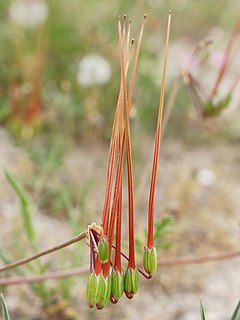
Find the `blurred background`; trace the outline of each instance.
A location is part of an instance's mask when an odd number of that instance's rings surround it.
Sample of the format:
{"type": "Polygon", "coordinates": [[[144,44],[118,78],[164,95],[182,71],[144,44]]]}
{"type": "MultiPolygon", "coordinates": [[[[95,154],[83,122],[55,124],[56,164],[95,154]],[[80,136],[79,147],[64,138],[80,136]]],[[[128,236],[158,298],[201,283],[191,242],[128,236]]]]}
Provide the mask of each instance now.
{"type": "MultiPolygon", "coordinates": [[[[187,255],[199,255],[237,249],[239,245],[239,193],[240,101],[239,86],[232,89],[230,102],[216,112],[207,111],[200,117],[199,108],[203,110],[223,61],[224,51],[240,12],[240,2],[234,0],[202,1],[172,0],[121,1],[111,0],[94,1],[72,0],[0,0],[0,184],[0,258],[2,264],[21,258],[68,239],[82,231],[92,222],[100,222],[105,190],[105,177],[108,146],[119,87],[120,75],[117,17],[126,13],[132,20],[132,37],[137,39],[143,15],[148,13],[137,74],[131,116],[136,214],[137,259],[141,261],[145,237],[147,207],[155,128],[156,124],[168,10],[172,10],[172,26],[166,88],[166,111],[155,202],[157,239],[160,256],[165,258],[187,255]],[[203,49],[191,65],[190,71],[196,80],[193,86],[188,84],[182,75],[193,52],[202,39],[211,39],[212,44],[203,49]],[[194,88],[201,94],[200,104],[191,96],[194,88]],[[10,172],[7,177],[3,170],[10,172]]],[[[28,286],[2,287],[12,320],[62,319],[139,319],[190,320],[199,318],[199,297],[203,298],[207,316],[212,320],[228,320],[240,296],[239,259],[199,265],[161,267],[153,281],[141,279],[139,292],[132,301],[123,298],[117,305],[108,305],[101,312],[88,309],[85,299],[86,275],[28,286]]],[[[88,247],[82,242],[33,264],[8,272],[5,276],[30,275],[88,265],[88,247]]],[[[214,100],[226,98],[240,74],[240,61],[238,57],[240,34],[237,29],[233,50],[230,55],[230,65],[223,77],[214,100]]],[[[124,245],[128,236],[124,233],[124,245]]]]}

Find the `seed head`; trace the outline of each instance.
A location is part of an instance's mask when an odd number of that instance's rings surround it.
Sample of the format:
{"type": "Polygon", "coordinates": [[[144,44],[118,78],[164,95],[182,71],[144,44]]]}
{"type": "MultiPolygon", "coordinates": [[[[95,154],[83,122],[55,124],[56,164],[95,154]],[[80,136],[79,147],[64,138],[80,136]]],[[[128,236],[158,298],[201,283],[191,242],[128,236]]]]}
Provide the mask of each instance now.
{"type": "Polygon", "coordinates": [[[144,247],[143,262],[144,268],[146,272],[147,273],[152,276],[156,271],[157,269],[157,252],[155,247],[150,248],[146,247],[144,247]]]}
{"type": "Polygon", "coordinates": [[[104,305],[110,300],[111,290],[111,275],[110,275],[105,278],[101,273],[99,276],[99,286],[97,295],[96,308],[99,310],[103,309],[104,305]]]}
{"type": "Polygon", "coordinates": [[[127,298],[132,299],[135,294],[137,293],[139,286],[139,279],[138,272],[137,268],[133,269],[133,268],[128,267],[125,273],[124,280],[124,290],[127,297],[127,298]]]}
{"type": "Polygon", "coordinates": [[[92,272],[89,277],[88,283],[87,285],[86,294],[88,302],[90,308],[93,308],[97,300],[98,295],[99,287],[100,276],[95,274],[95,272],[92,272]]]}
{"type": "Polygon", "coordinates": [[[113,270],[112,275],[112,290],[111,292],[112,296],[116,302],[122,297],[124,290],[124,273],[117,270],[113,270]]]}
{"type": "Polygon", "coordinates": [[[98,245],[98,257],[101,263],[106,263],[109,259],[109,245],[108,240],[106,236],[101,236],[98,245]]]}

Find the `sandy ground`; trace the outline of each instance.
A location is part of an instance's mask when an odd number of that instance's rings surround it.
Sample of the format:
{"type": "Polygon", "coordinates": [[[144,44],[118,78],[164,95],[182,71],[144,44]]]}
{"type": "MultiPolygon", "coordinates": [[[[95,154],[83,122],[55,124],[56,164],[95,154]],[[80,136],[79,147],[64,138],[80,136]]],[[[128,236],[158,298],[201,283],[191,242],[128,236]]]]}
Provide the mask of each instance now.
{"type": "MultiPolygon", "coordinates": [[[[171,249],[159,252],[162,257],[172,257],[184,255],[213,253],[239,248],[240,233],[239,226],[240,197],[239,145],[225,145],[191,146],[166,140],[162,145],[156,200],[156,219],[159,220],[162,214],[169,214],[176,218],[169,239],[174,243],[171,249]]],[[[41,306],[41,300],[33,294],[27,286],[10,287],[3,289],[12,319],[24,320],[61,319],[139,319],[188,320],[199,319],[199,298],[202,296],[208,320],[228,320],[240,296],[240,258],[227,261],[197,265],[162,267],[152,281],[141,279],[139,292],[132,301],[123,298],[117,305],[108,305],[101,311],[89,310],[85,300],[86,276],[77,277],[72,290],[72,298],[68,301],[49,308],[46,314],[41,306]],[[57,313],[58,305],[63,311],[57,313]]],[[[74,187],[81,189],[84,179],[90,179],[91,183],[87,197],[84,221],[86,227],[87,223],[100,220],[99,216],[102,206],[104,187],[106,148],[92,147],[75,149],[66,155],[64,163],[46,182],[46,188],[53,183],[70,183],[74,187]]],[[[19,216],[18,199],[7,182],[2,170],[0,170],[0,236],[2,249],[10,250],[13,256],[20,256],[28,251],[19,216]],[[18,238],[20,251],[14,252],[14,247],[18,238]]],[[[134,151],[135,168],[136,228],[138,238],[142,239],[146,221],[147,199],[151,160],[152,141],[147,136],[140,140],[144,148],[136,147],[134,151]]],[[[41,211],[34,205],[34,221],[39,237],[39,247],[45,248],[72,236],[69,220],[60,219],[46,211],[41,211]]],[[[0,162],[19,178],[34,175],[34,166],[27,155],[16,146],[5,130],[0,129],[0,162]]],[[[49,261],[53,269],[58,267],[58,254],[43,261],[49,261]]],[[[87,263],[87,252],[84,248],[83,261],[87,263]]]]}

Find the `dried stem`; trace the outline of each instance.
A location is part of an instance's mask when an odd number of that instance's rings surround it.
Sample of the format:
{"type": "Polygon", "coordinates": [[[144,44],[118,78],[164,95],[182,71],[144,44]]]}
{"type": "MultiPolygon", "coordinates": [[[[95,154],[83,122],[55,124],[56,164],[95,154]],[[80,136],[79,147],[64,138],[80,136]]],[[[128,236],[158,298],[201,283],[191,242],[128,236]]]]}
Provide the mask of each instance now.
{"type": "Polygon", "coordinates": [[[49,254],[64,248],[69,246],[84,239],[86,237],[87,231],[84,231],[77,236],[68,241],[65,242],[48,249],[40,252],[32,256],[15,262],[8,264],[5,266],[0,268],[0,272],[1,272],[17,267],[21,265],[26,264],[41,257],[49,254]]]}
{"type": "Polygon", "coordinates": [[[14,277],[4,278],[0,279],[0,285],[14,285],[31,283],[35,282],[39,282],[49,280],[55,280],[74,276],[82,274],[89,272],[89,268],[78,268],[74,269],[71,269],[67,271],[64,271],[52,272],[41,275],[28,276],[24,277],[14,277]]]}
{"type": "Polygon", "coordinates": [[[163,116],[163,120],[161,134],[162,138],[164,136],[168,123],[173,109],[176,98],[182,84],[181,79],[181,77],[177,77],[172,87],[166,104],[165,111],[163,116]]]}
{"type": "MultiPolygon", "coordinates": [[[[168,266],[187,265],[205,263],[221,261],[227,260],[235,258],[240,257],[240,250],[236,250],[234,251],[229,251],[221,253],[207,254],[209,255],[194,256],[160,259],[158,263],[159,266],[163,266],[170,267],[168,266]]],[[[15,285],[24,284],[43,281],[48,280],[54,280],[80,275],[89,272],[89,268],[77,268],[66,271],[63,271],[47,273],[43,275],[36,276],[22,277],[14,277],[4,278],[0,279],[0,285],[15,285]]]]}
{"type": "Polygon", "coordinates": [[[185,64],[184,68],[184,72],[189,72],[189,71],[192,66],[194,62],[198,57],[202,50],[203,49],[208,47],[213,41],[210,39],[204,39],[200,41],[195,48],[186,64],[185,64]]]}
{"type": "Polygon", "coordinates": [[[163,114],[164,98],[165,84],[167,65],[168,50],[170,33],[171,19],[171,13],[169,13],[168,23],[166,37],[166,42],[164,58],[164,62],[162,80],[162,84],[160,94],[159,108],[157,124],[155,139],[154,151],[154,155],[152,169],[152,173],[150,189],[149,197],[148,220],[148,240],[147,244],[148,248],[154,247],[154,238],[153,234],[154,222],[154,201],[156,182],[156,177],[158,164],[158,160],[160,147],[161,135],[161,131],[163,114]]]}
{"type": "Polygon", "coordinates": [[[159,266],[171,266],[187,264],[192,264],[207,263],[213,261],[217,261],[226,260],[240,256],[240,250],[235,250],[237,251],[227,251],[227,252],[211,254],[198,256],[188,256],[184,257],[172,258],[160,259],[158,263],[159,266]]]}
{"type": "Polygon", "coordinates": [[[215,94],[216,94],[221,81],[225,73],[230,64],[231,51],[232,51],[237,34],[239,32],[240,28],[240,19],[238,19],[238,20],[234,27],[229,40],[227,46],[225,50],[225,54],[223,63],[218,73],[216,81],[214,85],[211,93],[211,97],[215,96],[215,94]]]}

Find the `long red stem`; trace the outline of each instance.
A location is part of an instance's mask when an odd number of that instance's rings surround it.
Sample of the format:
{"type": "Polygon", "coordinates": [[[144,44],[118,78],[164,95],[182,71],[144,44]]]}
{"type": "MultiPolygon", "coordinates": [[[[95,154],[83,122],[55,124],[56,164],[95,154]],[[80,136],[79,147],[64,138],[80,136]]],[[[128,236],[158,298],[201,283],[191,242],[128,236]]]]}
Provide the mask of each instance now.
{"type": "Polygon", "coordinates": [[[127,92],[127,87],[125,75],[124,56],[124,37],[121,40],[121,66],[122,72],[123,94],[123,102],[125,119],[126,137],[127,141],[126,142],[127,164],[128,182],[128,194],[129,228],[129,267],[135,268],[135,263],[134,240],[134,206],[133,183],[133,176],[132,165],[131,146],[130,135],[129,116],[129,112],[127,92]]]}
{"type": "MultiPolygon", "coordinates": [[[[141,30],[135,56],[133,69],[131,81],[130,86],[130,94],[128,98],[127,92],[127,88],[125,71],[124,52],[124,33],[122,38],[120,34],[120,41],[121,63],[122,76],[123,90],[123,100],[125,125],[124,138],[123,142],[125,145],[125,136],[126,138],[126,143],[127,163],[128,185],[128,195],[129,227],[129,264],[128,262],[129,267],[134,268],[136,267],[135,260],[135,255],[134,232],[134,204],[133,181],[133,173],[132,164],[131,145],[130,130],[129,119],[130,107],[132,96],[133,88],[135,77],[138,59],[140,48],[143,31],[144,23],[143,24],[141,30]]],[[[145,14],[144,21],[145,21],[146,16],[145,14]]]]}
{"type": "MultiPolygon", "coordinates": [[[[118,161],[116,177],[114,192],[110,220],[108,231],[108,237],[110,254],[111,254],[111,250],[113,239],[114,228],[116,217],[118,206],[119,199],[119,195],[121,184],[122,171],[124,154],[124,150],[122,142],[121,143],[121,148],[118,161]]],[[[103,266],[104,274],[106,275],[109,273],[110,261],[103,266]]]]}
{"type": "Polygon", "coordinates": [[[151,181],[149,198],[148,221],[148,244],[147,242],[148,249],[154,247],[154,201],[156,182],[156,178],[158,163],[159,152],[160,148],[161,134],[162,120],[163,116],[164,96],[165,84],[167,65],[167,61],[169,41],[171,21],[171,13],[169,13],[168,23],[166,37],[166,44],[164,58],[164,62],[162,80],[162,84],[160,94],[159,110],[158,115],[157,125],[155,138],[154,155],[153,161],[151,181]]]}
{"type": "MultiPolygon", "coordinates": [[[[116,244],[115,259],[114,266],[115,270],[117,270],[121,272],[121,236],[122,216],[122,176],[121,174],[120,181],[120,187],[118,200],[117,207],[116,227],[116,244]]],[[[118,142],[118,159],[120,159],[121,147],[122,136],[123,120],[122,109],[121,107],[119,114],[119,120],[118,118],[119,123],[118,142]]],[[[121,83],[121,95],[122,93],[122,81],[121,83]]]]}
{"type": "Polygon", "coordinates": [[[144,20],[140,32],[137,46],[135,56],[132,74],[129,91],[129,95],[127,98],[127,88],[124,65],[123,62],[123,42],[121,48],[121,58],[122,72],[122,76],[124,87],[124,107],[126,130],[126,139],[127,139],[126,143],[127,163],[128,185],[128,195],[129,227],[129,258],[128,267],[135,269],[136,265],[135,260],[134,225],[134,203],[133,180],[132,158],[131,149],[131,143],[130,130],[129,119],[132,97],[134,84],[139,55],[141,44],[144,27],[146,16],[144,14],[144,20]]]}
{"type": "Polygon", "coordinates": [[[110,146],[109,159],[107,173],[106,192],[104,205],[103,212],[102,224],[104,233],[106,234],[107,233],[109,217],[110,205],[111,196],[112,184],[113,180],[114,166],[116,150],[116,140],[114,137],[112,143],[110,146]]]}
{"type": "MultiPolygon", "coordinates": [[[[120,89],[113,125],[112,134],[109,150],[108,162],[107,175],[106,192],[104,205],[102,217],[102,221],[104,232],[106,235],[107,233],[109,220],[110,210],[110,205],[112,185],[113,182],[114,164],[116,152],[116,146],[117,140],[116,138],[118,129],[117,125],[120,111],[119,112],[120,107],[121,85],[123,84],[120,84],[120,89]]],[[[127,48],[129,48],[126,58],[126,73],[127,75],[129,63],[131,56],[134,40],[132,40],[130,46],[129,45],[130,34],[131,26],[131,19],[129,22],[127,37],[127,48]]],[[[122,29],[120,21],[120,17],[119,16],[118,23],[118,28],[119,34],[121,33],[121,29],[122,29]]],[[[124,26],[126,22],[126,17],[124,15],[124,26]]]]}
{"type": "MultiPolygon", "coordinates": [[[[113,234],[117,211],[118,207],[121,184],[122,169],[126,139],[127,137],[127,146],[130,146],[130,135],[126,133],[129,132],[128,123],[126,120],[129,116],[129,111],[130,111],[132,95],[137,65],[141,42],[143,32],[144,22],[143,24],[140,33],[137,47],[134,62],[131,81],[130,86],[130,92],[129,97],[127,97],[126,88],[124,90],[124,86],[126,86],[126,76],[128,69],[131,53],[132,51],[133,39],[129,49],[129,45],[130,31],[128,32],[127,37],[127,51],[124,50],[124,45],[122,45],[123,49],[122,48],[123,53],[121,56],[122,68],[124,76],[124,82],[122,79],[121,84],[122,88],[120,91],[117,111],[119,112],[115,118],[115,123],[119,120],[116,119],[120,116],[122,108],[125,108],[125,121],[124,129],[121,144],[121,149],[119,152],[116,176],[110,220],[109,224],[105,224],[104,223],[104,227],[107,225],[108,227],[106,228],[109,240],[109,244],[110,248],[113,240],[113,234]],[[126,55],[126,51],[128,54],[128,58],[125,59],[126,55]],[[121,98],[124,102],[122,107],[121,105],[122,103],[121,98]]],[[[131,251],[130,256],[132,257],[130,260],[130,264],[135,265],[134,252],[134,234],[133,203],[133,186],[132,181],[131,150],[128,150],[127,153],[128,173],[129,181],[129,208],[131,225],[129,234],[130,236],[130,241],[132,244],[130,245],[131,251]]],[[[121,40],[120,43],[124,43],[124,39],[123,33],[125,35],[125,31],[122,33],[121,24],[119,18],[118,28],[119,32],[119,36],[121,40]]],[[[104,274],[108,275],[108,271],[110,264],[108,263],[103,266],[104,274]]],[[[120,130],[121,124],[118,128],[116,124],[115,125],[115,132],[120,130]]],[[[109,220],[106,217],[105,222],[109,220]]],[[[98,267],[100,263],[96,263],[98,267]]],[[[145,21],[146,16],[145,14],[144,19],[145,21]]],[[[130,23],[129,26],[130,29],[130,23]]]]}
{"type": "MultiPolygon", "coordinates": [[[[118,207],[119,207],[119,197],[121,189],[122,173],[123,166],[124,150],[124,145],[122,141],[122,118],[123,120],[122,113],[123,115],[122,106],[122,98],[123,100],[122,90],[123,86],[122,85],[122,79],[121,81],[119,97],[119,101],[118,120],[117,118],[118,125],[117,129],[118,139],[121,139],[118,143],[118,159],[116,175],[114,191],[112,205],[110,220],[107,232],[108,236],[110,255],[111,255],[112,244],[113,240],[114,227],[116,219],[118,207]]],[[[109,273],[110,264],[110,260],[105,264],[103,266],[103,270],[104,276],[107,276],[109,273]]],[[[118,27],[119,35],[123,34],[122,33],[122,29],[120,19],[119,17],[118,22],[118,27]]],[[[124,15],[124,31],[123,31],[125,34],[125,24],[126,18],[124,15]]]]}
{"type": "MultiPolygon", "coordinates": [[[[115,257],[114,266],[115,270],[117,270],[121,272],[122,267],[121,266],[121,237],[122,219],[122,178],[121,176],[120,186],[120,190],[118,202],[117,216],[116,221],[116,246],[115,257]]],[[[119,146],[118,148],[120,154],[121,148],[120,144],[121,140],[121,137],[119,137],[119,146]]]]}

